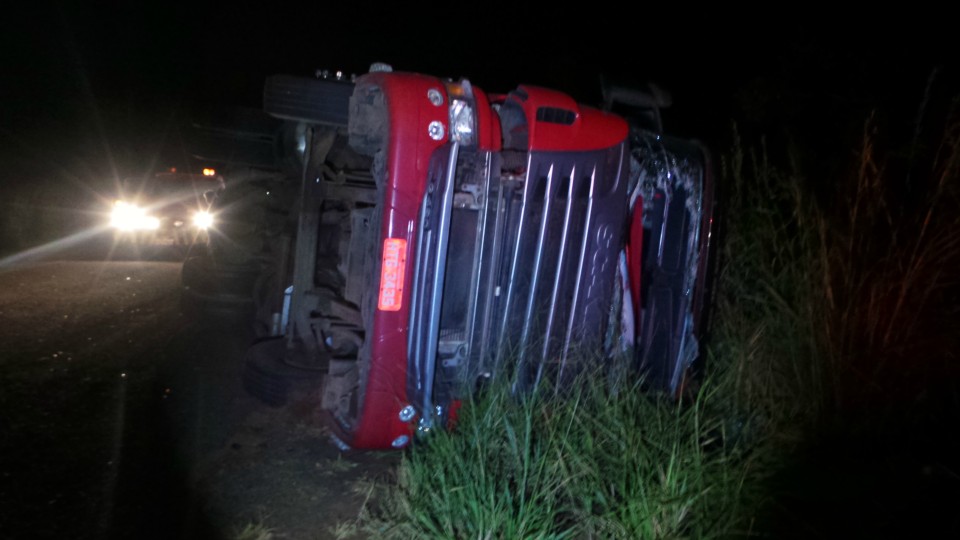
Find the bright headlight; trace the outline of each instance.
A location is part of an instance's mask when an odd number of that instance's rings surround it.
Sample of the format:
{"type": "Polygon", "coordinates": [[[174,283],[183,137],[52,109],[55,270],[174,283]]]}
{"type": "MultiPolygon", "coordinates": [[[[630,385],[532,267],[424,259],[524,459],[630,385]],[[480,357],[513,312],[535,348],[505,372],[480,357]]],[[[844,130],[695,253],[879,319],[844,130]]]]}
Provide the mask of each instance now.
{"type": "Polygon", "coordinates": [[[199,211],[194,214],[193,218],[193,222],[195,226],[201,229],[207,229],[212,227],[214,220],[213,216],[210,212],[204,211],[199,211]]]}
{"type": "Polygon", "coordinates": [[[475,123],[473,109],[468,102],[456,99],[451,101],[450,110],[450,138],[462,145],[470,145],[474,144],[475,136],[475,131],[474,127],[475,123]]]}
{"type": "Polygon", "coordinates": [[[450,139],[463,145],[473,145],[476,141],[476,120],[473,103],[474,99],[471,85],[468,80],[463,79],[458,83],[449,82],[446,86],[450,102],[449,109],[449,123],[450,139]]]}
{"type": "Polygon", "coordinates": [[[112,227],[124,231],[147,230],[154,230],[159,228],[160,222],[158,218],[148,215],[144,209],[140,208],[135,205],[117,200],[111,212],[110,223],[112,227]]]}

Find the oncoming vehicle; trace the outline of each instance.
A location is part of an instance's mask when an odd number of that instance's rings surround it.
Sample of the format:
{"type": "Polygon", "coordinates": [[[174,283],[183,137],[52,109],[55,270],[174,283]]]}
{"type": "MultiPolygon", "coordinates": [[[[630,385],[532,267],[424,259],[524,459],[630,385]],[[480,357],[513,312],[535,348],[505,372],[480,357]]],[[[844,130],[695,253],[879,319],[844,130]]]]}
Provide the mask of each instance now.
{"type": "Polygon", "coordinates": [[[110,210],[109,221],[116,242],[150,246],[175,246],[183,248],[208,242],[207,231],[214,225],[214,217],[210,210],[213,201],[224,185],[223,179],[212,169],[205,169],[199,174],[178,172],[172,169],[143,179],[129,178],[124,180],[110,210]]]}
{"type": "Polygon", "coordinates": [[[658,131],[660,100],[627,93],[628,104],[654,109],[654,127],[631,124],[618,115],[581,104],[562,92],[524,84],[505,94],[488,93],[466,80],[455,81],[377,66],[355,80],[274,76],[265,83],[265,112],[284,121],[284,141],[301,166],[283,181],[299,183],[299,195],[289,214],[296,227],[265,243],[277,246],[285,233],[294,243],[266,264],[255,298],[260,326],[269,330],[248,352],[243,377],[246,389],[269,404],[282,405],[295,385],[305,385],[318,396],[340,448],[403,448],[416,434],[447,425],[457,404],[481,384],[503,378],[518,392],[528,392],[546,381],[562,387],[590,368],[642,377],[650,390],[678,395],[699,357],[713,216],[713,186],[708,153],[698,143],[667,137],[658,131]]]}

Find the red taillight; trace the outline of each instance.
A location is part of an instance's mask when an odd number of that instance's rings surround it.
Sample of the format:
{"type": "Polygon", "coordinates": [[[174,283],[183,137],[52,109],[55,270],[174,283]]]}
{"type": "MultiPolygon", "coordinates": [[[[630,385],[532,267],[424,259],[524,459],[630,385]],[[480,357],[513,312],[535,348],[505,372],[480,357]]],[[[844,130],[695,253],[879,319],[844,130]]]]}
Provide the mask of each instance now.
{"type": "Polygon", "coordinates": [[[383,311],[399,311],[402,306],[402,298],[404,279],[404,272],[406,257],[406,240],[398,238],[388,238],[384,240],[378,308],[383,311]]]}

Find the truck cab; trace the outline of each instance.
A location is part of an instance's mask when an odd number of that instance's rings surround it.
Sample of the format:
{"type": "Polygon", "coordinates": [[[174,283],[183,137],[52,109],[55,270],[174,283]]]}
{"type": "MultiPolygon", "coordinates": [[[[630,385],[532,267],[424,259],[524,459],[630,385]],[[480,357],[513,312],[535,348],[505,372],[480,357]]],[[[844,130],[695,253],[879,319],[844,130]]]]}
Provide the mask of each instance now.
{"type": "Polygon", "coordinates": [[[708,156],[698,145],[636,128],[617,115],[579,103],[562,92],[523,84],[504,94],[489,94],[465,78],[457,81],[381,68],[351,80],[273,76],[265,86],[265,111],[287,123],[291,150],[301,162],[292,247],[274,267],[273,292],[262,295],[261,315],[272,334],[249,349],[243,380],[248,390],[271,404],[283,404],[293,386],[304,383],[318,397],[340,448],[403,448],[417,435],[448,425],[455,407],[479,385],[502,379],[517,392],[529,392],[544,384],[564,386],[585,372],[628,372],[655,382],[656,390],[676,394],[698,355],[697,336],[712,212],[708,156]]]}

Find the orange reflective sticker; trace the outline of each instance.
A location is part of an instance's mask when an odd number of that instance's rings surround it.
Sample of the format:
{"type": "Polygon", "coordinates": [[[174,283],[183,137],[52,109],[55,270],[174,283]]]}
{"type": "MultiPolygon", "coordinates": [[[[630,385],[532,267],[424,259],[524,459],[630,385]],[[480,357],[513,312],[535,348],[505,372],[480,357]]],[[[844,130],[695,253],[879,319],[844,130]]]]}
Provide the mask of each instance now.
{"type": "Polygon", "coordinates": [[[386,238],[384,242],[382,261],[379,299],[378,308],[383,311],[399,311],[402,306],[402,297],[404,281],[404,273],[406,258],[406,250],[407,240],[399,238],[386,238]]]}

